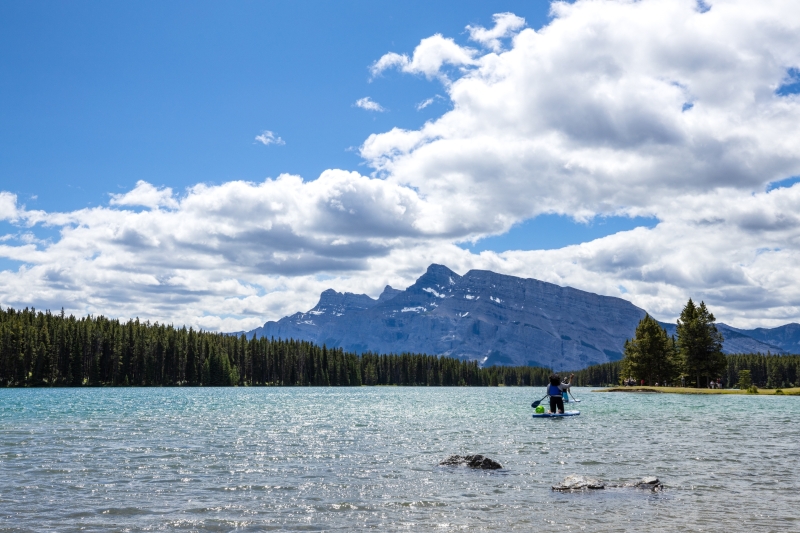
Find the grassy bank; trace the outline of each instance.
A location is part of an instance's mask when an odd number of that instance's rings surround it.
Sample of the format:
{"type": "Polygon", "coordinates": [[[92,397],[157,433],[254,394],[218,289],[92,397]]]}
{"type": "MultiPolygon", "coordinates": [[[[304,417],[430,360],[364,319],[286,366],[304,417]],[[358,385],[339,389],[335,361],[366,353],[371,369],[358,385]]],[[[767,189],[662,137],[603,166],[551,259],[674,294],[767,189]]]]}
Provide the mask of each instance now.
{"type": "MultiPolygon", "coordinates": [[[[732,389],[714,389],[700,388],[678,387],[659,387],[638,386],[634,387],[613,387],[593,390],[592,392],[611,392],[656,393],[691,394],[750,394],[746,390],[732,389]]],[[[775,389],[759,389],[757,394],[764,395],[775,395],[777,390],[782,390],[784,395],[791,396],[800,396],[800,386],[795,388],[775,389]]]]}

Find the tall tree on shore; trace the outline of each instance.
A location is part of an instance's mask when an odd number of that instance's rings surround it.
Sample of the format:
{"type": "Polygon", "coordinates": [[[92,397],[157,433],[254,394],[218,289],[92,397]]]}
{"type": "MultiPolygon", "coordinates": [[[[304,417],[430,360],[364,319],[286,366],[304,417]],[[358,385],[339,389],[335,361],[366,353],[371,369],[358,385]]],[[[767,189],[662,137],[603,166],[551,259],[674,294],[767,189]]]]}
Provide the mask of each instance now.
{"type": "Polygon", "coordinates": [[[655,319],[646,314],[637,327],[634,338],[626,341],[624,347],[625,356],[622,363],[624,377],[633,377],[637,380],[643,380],[649,385],[656,383],[672,382],[678,375],[678,365],[676,359],[676,348],[674,340],[668,336],[666,332],[655,319]]]}
{"type": "Polygon", "coordinates": [[[716,328],[714,315],[710,313],[702,300],[700,305],[696,306],[690,298],[683,310],[677,323],[678,347],[684,370],[687,375],[696,379],[695,384],[698,389],[702,384],[701,378],[705,378],[706,385],[712,377],[720,376],[726,368],[726,360],[722,350],[723,337],[716,328]]]}

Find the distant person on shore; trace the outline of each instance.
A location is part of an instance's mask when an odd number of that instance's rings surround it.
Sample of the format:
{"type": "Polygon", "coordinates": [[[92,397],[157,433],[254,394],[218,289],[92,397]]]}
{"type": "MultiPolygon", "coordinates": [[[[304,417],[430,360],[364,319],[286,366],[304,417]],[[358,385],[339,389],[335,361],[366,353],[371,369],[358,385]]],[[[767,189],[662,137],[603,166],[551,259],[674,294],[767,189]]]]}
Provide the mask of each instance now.
{"type": "Polygon", "coordinates": [[[557,413],[564,414],[564,409],[563,392],[569,390],[574,374],[570,375],[570,379],[566,382],[562,382],[560,377],[556,374],[552,374],[550,377],[550,384],[548,387],[547,392],[550,397],[550,413],[553,414],[557,413]]]}

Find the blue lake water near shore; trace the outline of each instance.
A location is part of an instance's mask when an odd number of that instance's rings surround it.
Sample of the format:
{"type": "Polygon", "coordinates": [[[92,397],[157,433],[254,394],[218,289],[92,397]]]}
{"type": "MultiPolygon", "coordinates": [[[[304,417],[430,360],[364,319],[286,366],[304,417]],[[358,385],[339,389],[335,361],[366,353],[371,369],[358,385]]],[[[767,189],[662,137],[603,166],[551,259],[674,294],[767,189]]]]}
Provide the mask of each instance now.
{"type": "Polygon", "coordinates": [[[800,457],[800,397],[603,394],[578,389],[581,417],[532,420],[530,402],[542,396],[539,388],[220,388],[0,389],[0,531],[254,531],[277,530],[664,531],[800,531],[797,464],[800,457]],[[570,473],[587,474],[615,484],[654,474],[667,484],[664,493],[616,488],[584,494],[555,494],[549,487],[570,473]],[[503,471],[483,471],[438,466],[438,461],[453,454],[482,453],[503,463],[503,471]]]}

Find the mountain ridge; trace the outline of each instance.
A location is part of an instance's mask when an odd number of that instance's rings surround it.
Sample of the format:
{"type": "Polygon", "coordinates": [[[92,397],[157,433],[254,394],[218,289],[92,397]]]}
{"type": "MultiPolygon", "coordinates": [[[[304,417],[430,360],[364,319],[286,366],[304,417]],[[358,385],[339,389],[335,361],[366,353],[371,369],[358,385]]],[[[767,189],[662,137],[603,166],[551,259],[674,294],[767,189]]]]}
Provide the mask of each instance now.
{"type": "MultiPolygon", "coordinates": [[[[531,278],[520,278],[483,270],[472,270],[461,276],[443,265],[433,264],[412,285],[401,291],[388,285],[376,300],[365,294],[342,293],[329,289],[323,292],[317,305],[307,312],[299,312],[250,331],[247,335],[300,339],[360,353],[366,352],[393,353],[411,352],[450,356],[478,361],[482,365],[494,364],[544,366],[560,369],[574,369],[621,359],[624,341],[632,336],[645,311],[621,298],[600,295],[531,278]]],[[[728,353],[767,351],[782,353],[800,350],[800,324],[790,324],[770,329],[742,330],[719,323],[718,327],[725,338],[724,350],[728,353]]],[[[675,334],[675,324],[661,323],[670,334],[675,334]]]]}

